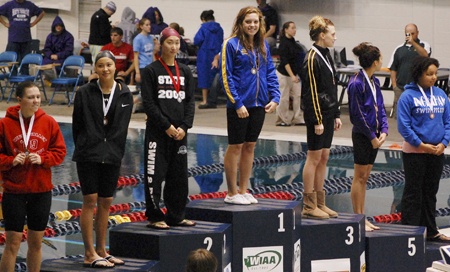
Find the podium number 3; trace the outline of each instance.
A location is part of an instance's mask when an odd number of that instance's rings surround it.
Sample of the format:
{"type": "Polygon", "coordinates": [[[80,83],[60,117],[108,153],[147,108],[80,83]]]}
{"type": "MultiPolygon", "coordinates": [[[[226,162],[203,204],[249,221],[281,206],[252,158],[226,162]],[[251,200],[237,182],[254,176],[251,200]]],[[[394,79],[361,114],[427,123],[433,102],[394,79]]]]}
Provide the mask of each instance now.
{"type": "Polygon", "coordinates": [[[354,240],[354,235],[353,237],[354,232],[354,228],[352,226],[348,226],[346,229],[346,230],[348,233],[348,239],[345,240],[345,242],[348,246],[349,245],[353,244],[354,240]]]}
{"type": "Polygon", "coordinates": [[[408,254],[410,256],[414,256],[416,253],[416,247],[414,243],[415,239],[414,237],[410,237],[409,239],[408,237],[408,249],[409,247],[408,254]]]}

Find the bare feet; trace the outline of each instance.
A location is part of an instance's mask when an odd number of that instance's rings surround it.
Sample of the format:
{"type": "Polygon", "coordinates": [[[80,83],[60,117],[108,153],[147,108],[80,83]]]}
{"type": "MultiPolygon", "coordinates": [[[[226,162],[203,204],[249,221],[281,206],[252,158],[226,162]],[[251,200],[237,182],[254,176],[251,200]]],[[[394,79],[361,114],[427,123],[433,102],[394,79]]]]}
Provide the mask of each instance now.
{"type": "Polygon", "coordinates": [[[381,228],[379,227],[374,225],[370,222],[367,220],[365,220],[365,227],[366,231],[369,231],[370,232],[374,230],[378,230],[381,228]]]}

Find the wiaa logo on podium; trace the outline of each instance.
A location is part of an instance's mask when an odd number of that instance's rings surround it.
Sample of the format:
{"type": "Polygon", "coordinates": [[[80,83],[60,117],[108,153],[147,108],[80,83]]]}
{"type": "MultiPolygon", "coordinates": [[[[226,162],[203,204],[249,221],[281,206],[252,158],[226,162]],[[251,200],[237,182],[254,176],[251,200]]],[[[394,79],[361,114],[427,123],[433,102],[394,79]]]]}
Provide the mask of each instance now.
{"type": "Polygon", "coordinates": [[[243,248],[243,271],[264,271],[279,272],[283,272],[283,246],[275,246],[273,247],[263,247],[243,248]]]}

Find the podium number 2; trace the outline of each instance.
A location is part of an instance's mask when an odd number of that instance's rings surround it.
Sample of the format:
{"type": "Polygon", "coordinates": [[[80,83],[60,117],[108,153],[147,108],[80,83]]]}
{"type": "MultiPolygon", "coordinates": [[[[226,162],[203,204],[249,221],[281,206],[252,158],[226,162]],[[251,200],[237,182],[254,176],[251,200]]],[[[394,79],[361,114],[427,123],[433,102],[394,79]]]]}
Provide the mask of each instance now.
{"type": "Polygon", "coordinates": [[[211,237],[206,237],[204,240],[204,244],[208,247],[206,248],[209,252],[211,248],[213,243],[213,239],[211,237]]]}
{"type": "Polygon", "coordinates": [[[284,213],[280,213],[278,216],[279,220],[279,225],[278,232],[285,232],[284,223],[284,213]]]}
{"type": "Polygon", "coordinates": [[[408,238],[408,249],[409,247],[408,254],[410,256],[414,256],[416,253],[416,247],[414,243],[415,239],[414,237],[410,237],[412,238],[408,238]]]}
{"type": "Polygon", "coordinates": [[[353,234],[354,232],[354,228],[352,226],[348,226],[346,229],[346,230],[348,233],[348,239],[345,240],[345,242],[348,246],[349,245],[353,244],[354,240],[353,234]]]}

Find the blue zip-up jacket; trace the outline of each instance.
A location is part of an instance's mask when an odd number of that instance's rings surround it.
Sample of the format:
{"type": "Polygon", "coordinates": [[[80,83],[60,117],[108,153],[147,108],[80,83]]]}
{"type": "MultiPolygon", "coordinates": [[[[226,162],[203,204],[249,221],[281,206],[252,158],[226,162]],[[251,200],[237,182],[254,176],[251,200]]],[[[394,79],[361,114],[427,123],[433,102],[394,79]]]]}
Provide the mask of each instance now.
{"type": "Polygon", "coordinates": [[[381,92],[379,80],[372,75],[372,79],[374,83],[376,92],[376,102],[375,102],[369,82],[366,79],[363,70],[361,70],[350,78],[347,91],[348,92],[350,120],[353,125],[352,131],[355,133],[359,133],[364,134],[367,138],[371,140],[377,137],[377,134],[385,133],[388,134],[388,124],[383,97],[381,92]]]}
{"type": "Polygon", "coordinates": [[[220,81],[227,97],[227,107],[237,110],[243,106],[247,108],[258,107],[265,107],[271,101],[279,103],[280,94],[278,81],[267,42],[265,42],[266,52],[266,60],[260,55],[259,67],[259,71],[253,75],[252,70],[256,65],[256,57],[254,53],[249,54],[240,42],[238,38],[234,36],[224,41],[222,48],[219,65],[220,69],[220,81]]]}
{"type": "MultiPolygon", "coordinates": [[[[430,110],[416,83],[410,83],[405,86],[405,90],[400,97],[397,106],[397,116],[398,130],[406,142],[417,148],[422,142],[424,143],[436,145],[440,143],[447,147],[450,140],[450,110],[449,99],[443,90],[435,86],[432,87],[434,99],[432,99],[434,118],[430,118],[430,110]]],[[[430,100],[430,88],[424,90],[426,95],[430,100]]]]}
{"type": "Polygon", "coordinates": [[[194,45],[198,46],[199,50],[197,54],[197,63],[198,85],[199,88],[210,88],[214,78],[218,71],[217,69],[211,69],[211,64],[215,56],[220,52],[224,34],[222,28],[219,23],[213,21],[209,21],[202,24],[200,28],[196,34],[194,38],[194,45]]]}

